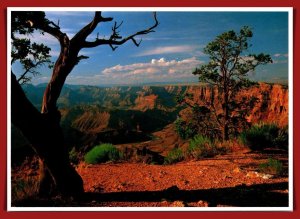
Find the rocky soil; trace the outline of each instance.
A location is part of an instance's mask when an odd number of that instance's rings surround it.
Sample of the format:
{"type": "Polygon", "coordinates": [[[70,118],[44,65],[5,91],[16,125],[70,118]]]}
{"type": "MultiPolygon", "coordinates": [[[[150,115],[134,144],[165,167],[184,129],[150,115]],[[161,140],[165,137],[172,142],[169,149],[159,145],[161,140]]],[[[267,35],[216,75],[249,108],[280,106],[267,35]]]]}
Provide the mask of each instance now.
{"type": "MultiPolygon", "coordinates": [[[[84,182],[85,196],[78,200],[64,200],[57,197],[52,200],[34,199],[31,198],[15,202],[14,205],[19,206],[54,206],[115,207],[229,207],[281,207],[288,206],[288,170],[287,163],[288,159],[287,154],[276,151],[268,151],[264,153],[253,153],[246,150],[199,161],[186,161],[172,165],[155,165],[139,163],[109,163],[94,165],[89,165],[81,163],[77,166],[77,170],[82,177],[84,182]],[[271,157],[278,159],[284,163],[284,172],[279,176],[264,173],[260,171],[259,164],[266,162],[271,157]]],[[[34,173],[30,172],[28,170],[18,170],[13,172],[13,177],[25,178],[34,173]]]]}

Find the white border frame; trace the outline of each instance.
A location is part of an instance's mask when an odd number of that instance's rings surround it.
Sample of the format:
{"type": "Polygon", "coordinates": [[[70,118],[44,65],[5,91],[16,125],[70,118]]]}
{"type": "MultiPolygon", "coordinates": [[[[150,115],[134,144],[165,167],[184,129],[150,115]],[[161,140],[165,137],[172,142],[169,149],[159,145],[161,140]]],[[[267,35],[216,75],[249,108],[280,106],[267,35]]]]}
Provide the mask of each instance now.
{"type": "Polygon", "coordinates": [[[190,212],[201,211],[205,212],[210,211],[216,212],[247,211],[293,211],[293,146],[293,8],[291,7],[166,7],[168,8],[162,7],[8,7],[7,12],[7,145],[7,210],[10,211],[25,212],[36,211],[40,212],[45,211],[99,211],[103,212],[118,211],[122,211],[126,212],[131,211],[181,211],[190,212]],[[94,10],[114,12],[129,11],[137,12],[148,11],[173,12],[288,12],[288,18],[288,69],[289,109],[289,153],[288,157],[289,173],[289,192],[289,207],[205,207],[207,208],[197,207],[186,208],[178,207],[12,207],[11,204],[11,127],[11,56],[11,11],[45,11],[96,11],[94,10]]]}

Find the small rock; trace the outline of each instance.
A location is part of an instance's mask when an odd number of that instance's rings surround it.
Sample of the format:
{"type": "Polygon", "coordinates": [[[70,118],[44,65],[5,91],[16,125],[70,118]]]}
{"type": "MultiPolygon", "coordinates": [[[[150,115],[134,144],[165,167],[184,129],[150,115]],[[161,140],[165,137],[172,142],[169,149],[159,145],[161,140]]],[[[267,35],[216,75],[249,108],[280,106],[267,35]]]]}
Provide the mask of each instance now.
{"type": "Polygon", "coordinates": [[[186,206],[183,201],[174,201],[171,205],[171,207],[185,207],[186,206]]]}
{"type": "Polygon", "coordinates": [[[248,172],[246,176],[247,177],[253,178],[257,178],[259,177],[265,179],[270,179],[274,176],[270,174],[265,174],[252,171],[250,172],[248,172]]]}
{"type": "Polygon", "coordinates": [[[248,172],[246,176],[247,177],[251,178],[255,178],[259,177],[259,173],[258,172],[250,171],[252,172],[248,172]]]}
{"type": "Polygon", "coordinates": [[[197,202],[197,205],[200,207],[208,207],[209,203],[208,205],[208,202],[201,200],[197,202]]]}
{"type": "Polygon", "coordinates": [[[238,167],[234,169],[233,172],[234,173],[240,173],[241,171],[242,170],[238,167]]]}
{"type": "Polygon", "coordinates": [[[269,179],[273,178],[273,175],[269,174],[260,174],[263,179],[269,179]]]}

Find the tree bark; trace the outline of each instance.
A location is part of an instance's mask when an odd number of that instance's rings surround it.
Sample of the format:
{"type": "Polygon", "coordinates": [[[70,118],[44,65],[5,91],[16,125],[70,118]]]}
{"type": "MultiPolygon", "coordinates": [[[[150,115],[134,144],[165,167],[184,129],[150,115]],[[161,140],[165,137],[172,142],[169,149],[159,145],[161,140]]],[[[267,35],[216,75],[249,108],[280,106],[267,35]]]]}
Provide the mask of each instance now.
{"type": "MultiPolygon", "coordinates": [[[[48,125],[52,126],[56,130],[55,137],[57,141],[57,146],[61,148],[60,150],[65,150],[60,152],[65,154],[64,162],[70,166],[67,152],[64,146],[64,142],[63,133],[60,126],[60,122],[61,116],[56,104],[59,97],[67,76],[70,73],[77,62],[77,55],[79,51],[78,49],[75,51],[70,51],[70,43],[69,39],[66,35],[62,35],[61,40],[61,50],[60,55],[57,60],[54,67],[50,81],[47,86],[44,93],[41,112],[43,116],[49,123],[48,125]]],[[[47,192],[53,187],[59,187],[57,184],[57,179],[55,179],[53,184],[52,170],[49,170],[49,166],[42,161],[40,163],[40,189],[39,193],[43,196],[48,195],[47,192]]],[[[83,192],[83,188],[79,189],[83,192]]],[[[56,167],[53,168],[56,169],[56,167]]]]}
{"type": "Polygon", "coordinates": [[[64,145],[63,135],[59,123],[57,123],[59,114],[55,115],[41,114],[30,102],[25,95],[14,74],[12,74],[11,81],[11,88],[12,92],[11,96],[12,110],[12,123],[19,128],[27,139],[31,142],[32,146],[40,158],[43,164],[44,164],[45,176],[41,182],[41,187],[44,187],[41,192],[44,192],[51,188],[50,184],[44,182],[51,180],[54,184],[54,188],[63,195],[68,195],[77,196],[83,193],[83,182],[81,178],[72,166],[70,165],[67,151],[64,145]]]}

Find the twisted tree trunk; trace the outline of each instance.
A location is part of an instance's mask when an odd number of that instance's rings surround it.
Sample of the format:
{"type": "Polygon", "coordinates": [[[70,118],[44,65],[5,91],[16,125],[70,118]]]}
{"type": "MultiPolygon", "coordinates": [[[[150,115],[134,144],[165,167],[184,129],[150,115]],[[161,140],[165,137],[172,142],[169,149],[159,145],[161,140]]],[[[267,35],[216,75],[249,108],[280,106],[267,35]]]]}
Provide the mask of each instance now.
{"type": "MultiPolygon", "coordinates": [[[[61,115],[57,108],[56,104],[66,79],[68,75],[72,70],[77,63],[77,56],[79,51],[76,47],[76,51],[70,51],[70,43],[69,39],[66,35],[62,35],[61,44],[61,50],[60,55],[55,64],[52,75],[51,79],[46,88],[44,93],[41,112],[48,124],[47,125],[53,128],[52,131],[53,134],[52,139],[60,149],[60,153],[64,154],[64,158],[60,161],[64,167],[57,165],[52,165],[49,169],[49,165],[42,160],[40,163],[40,186],[39,191],[40,195],[47,196],[53,185],[62,193],[70,193],[66,187],[70,187],[72,194],[77,193],[75,190],[77,189],[79,193],[83,192],[83,188],[82,183],[79,185],[73,185],[76,187],[72,188],[72,182],[74,177],[80,177],[81,182],[82,182],[81,177],[76,173],[69,173],[75,176],[70,176],[66,173],[69,172],[67,165],[70,166],[69,162],[68,153],[64,145],[64,139],[62,130],[60,126],[61,115]],[[58,172],[54,178],[52,172],[58,172]]],[[[56,159],[49,158],[54,164],[56,161],[56,159]]]]}
{"type": "Polygon", "coordinates": [[[41,179],[40,192],[46,194],[50,192],[50,188],[53,187],[57,189],[60,193],[67,195],[80,195],[83,191],[83,182],[81,178],[69,162],[68,154],[64,145],[63,136],[62,131],[58,122],[57,123],[59,114],[55,115],[51,115],[41,114],[30,102],[25,95],[15,76],[12,74],[11,86],[12,90],[11,98],[12,106],[12,123],[18,127],[30,142],[44,165],[44,174],[41,176],[46,176],[41,179]]]}

